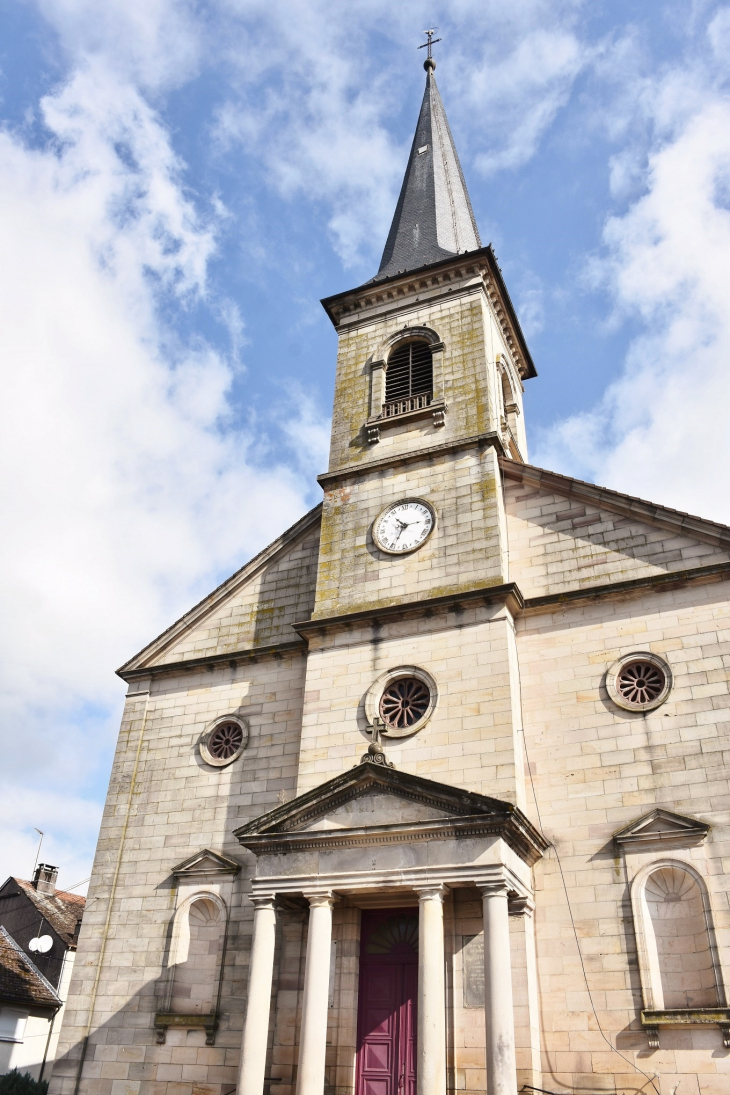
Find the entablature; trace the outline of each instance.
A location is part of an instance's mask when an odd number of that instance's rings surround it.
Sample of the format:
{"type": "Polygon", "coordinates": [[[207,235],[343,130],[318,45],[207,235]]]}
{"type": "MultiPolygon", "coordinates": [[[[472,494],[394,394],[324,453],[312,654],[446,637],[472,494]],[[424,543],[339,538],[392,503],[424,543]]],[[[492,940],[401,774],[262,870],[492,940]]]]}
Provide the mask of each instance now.
{"type": "Polygon", "coordinates": [[[351,290],[325,298],[321,302],[333,324],[338,330],[354,324],[361,325],[371,317],[378,320],[412,305],[422,306],[448,293],[461,292],[485,292],[519,374],[523,380],[535,377],[537,373],[493,250],[490,245],[418,269],[366,284],[351,290]]]}

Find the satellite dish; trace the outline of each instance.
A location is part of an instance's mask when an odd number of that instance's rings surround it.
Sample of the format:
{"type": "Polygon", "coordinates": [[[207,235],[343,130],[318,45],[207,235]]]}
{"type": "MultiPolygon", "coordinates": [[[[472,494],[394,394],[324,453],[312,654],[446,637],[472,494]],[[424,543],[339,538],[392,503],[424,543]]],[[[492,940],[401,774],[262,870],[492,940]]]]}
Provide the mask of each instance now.
{"type": "Polygon", "coordinates": [[[44,954],[49,952],[53,945],[53,938],[49,935],[42,935],[31,940],[28,945],[29,951],[44,954]]]}

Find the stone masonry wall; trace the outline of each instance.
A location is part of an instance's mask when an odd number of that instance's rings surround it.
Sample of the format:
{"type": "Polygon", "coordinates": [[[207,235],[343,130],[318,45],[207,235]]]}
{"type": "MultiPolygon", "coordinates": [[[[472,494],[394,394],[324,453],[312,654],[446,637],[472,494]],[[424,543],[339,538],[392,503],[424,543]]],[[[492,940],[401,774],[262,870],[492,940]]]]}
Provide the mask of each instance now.
{"type": "Polygon", "coordinates": [[[296,636],[291,627],[292,623],[309,617],[312,613],[319,546],[319,520],[296,540],[278,553],[251,578],[233,592],[198,624],[192,627],[166,649],[158,664],[168,664],[190,659],[224,654],[294,640],[296,636]]]}
{"type": "MultiPolygon", "coordinates": [[[[528,813],[553,842],[561,859],[589,985],[600,1024],[615,1047],[648,1074],[661,1073],[661,1095],[670,1095],[679,1081],[685,1095],[723,1095],[730,1088],[730,1056],[716,1027],[661,1030],[661,1049],[651,1051],[638,1021],[641,997],[628,885],[632,872],[612,840],[614,832],[658,806],[695,817],[712,825],[704,846],[654,853],[655,859],[694,863],[709,887],[725,980],[730,976],[730,800],[727,793],[730,776],[730,582],[705,585],[691,584],[671,591],[524,616],[517,623],[526,744],[539,814],[528,790],[528,813]],[[611,703],[604,686],[605,671],[617,657],[632,651],[652,651],[669,661],[675,685],[665,705],[646,714],[625,712],[611,703]]],[[[535,869],[537,943],[543,1047],[543,1085],[549,1089],[637,1090],[646,1080],[608,1046],[600,1032],[583,975],[555,853],[551,850],[535,869]]]]}
{"type": "Polygon", "coordinates": [[[330,457],[330,471],[401,453],[430,444],[439,444],[497,429],[496,354],[507,352],[502,335],[485,302],[481,280],[470,278],[456,282],[438,298],[427,302],[409,302],[396,312],[381,316],[375,310],[356,325],[343,325],[340,329],[330,457]],[[443,364],[443,394],[448,408],[444,427],[436,428],[427,419],[424,425],[382,429],[380,444],[369,446],[362,430],[370,409],[371,360],[379,356],[383,342],[406,327],[425,326],[436,332],[444,343],[443,364]]]}
{"type": "Polygon", "coordinates": [[[512,621],[503,605],[466,605],[457,609],[435,611],[425,618],[375,622],[310,638],[297,790],[299,794],[352,767],[358,761],[369,743],[364,707],[364,694],[384,671],[403,665],[417,665],[432,675],[438,690],[438,705],[426,727],[410,738],[386,738],[386,752],[396,766],[424,777],[520,803],[525,801],[520,737],[513,700],[517,686],[510,654],[512,621]]]}
{"type": "Polygon", "coordinates": [[[371,472],[326,489],[323,512],[321,545],[314,618],[325,617],[426,597],[434,597],[488,585],[498,585],[507,581],[502,495],[495,449],[476,446],[411,463],[407,466],[371,472]],[[386,504],[414,495],[429,502],[436,512],[436,525],[428,541],[416,552],[401,557],[381,551],[372,539],[372,525],[386,504]]]}
{"type": "Polygon", "coordinates": [[[136,1095],[141,1086],[151,1095],[222,1095],[235,1084],[246,991],[252,910],[244,895],[254,868],[253,857],[242,851],[231,832],[239,825],[293,795],[296,780],[305,658],[299,654],[240,664],[235,670],[228,665],[154,678],[150,695],[128,699],[105,810],[58,1057],[53,1073],[52,1090],[57,1095],[72,1093],[101,947],[105,948],[81,1090],[84,1095],[136,1095]],[[161,1007],[162,975],[176,899],[172,867],[206,846],[242,861],[242,869],[234,883],[220,1027],[214,1047],[205,1046],[204,1031],[169,1031],[166,1045],[155,1045],[154,1014],[161,1007]],[[232,710],[241,710],[250,721],[251,737],[242,757],[226,769],[214,769],[202,763],[196,744],[209,721],[232,710]],[[113,904],[108,905],[119,866],[113,904]]]}
{"type": "Polygon", "coordinates": [[[506,479],[504,483],[511,569],[525,596],[531,597],[610,582],[617,582],[727,561],[730,556],[712,545],[686,536],[673,535],[665,529],[631,518],[506,479]]]}

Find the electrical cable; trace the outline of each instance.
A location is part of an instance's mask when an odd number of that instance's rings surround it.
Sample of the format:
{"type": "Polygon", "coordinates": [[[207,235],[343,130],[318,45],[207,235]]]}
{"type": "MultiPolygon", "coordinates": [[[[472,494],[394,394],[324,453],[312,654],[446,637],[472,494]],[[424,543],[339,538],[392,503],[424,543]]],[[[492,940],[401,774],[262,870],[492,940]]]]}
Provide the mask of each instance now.
{"type": "MultiPolygon", "coordinates": [[[[656,1095],[660,1095],[654,1078],[648,1074],[616,1047],[602,1029],[588,979],[567,886],[559,854],[554,842],[550,840],[543,828],[541,817],[534,784],[526,741],[526,736],[523,729],[523,744],[527,766],[540,832],[554,853],[560,874],[584,981],[598,1031],[611,1050],[643,1076],[653,1087],[656,1095]]],[[[644,1089],[648,1084],[644,1084],[640,1090],[644,1089]]],[[[544,1089],[532,1089],[540,1092],[544,1089]]],[[[555,1095],[555,1093],[547,1093],[547,1095],[555,1095]]]]}

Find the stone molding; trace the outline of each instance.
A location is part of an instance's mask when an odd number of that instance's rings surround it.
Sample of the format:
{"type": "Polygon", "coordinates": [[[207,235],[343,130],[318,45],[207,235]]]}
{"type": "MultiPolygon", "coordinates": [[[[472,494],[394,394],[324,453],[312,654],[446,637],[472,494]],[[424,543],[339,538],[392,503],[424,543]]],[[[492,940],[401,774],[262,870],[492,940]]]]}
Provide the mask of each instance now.
{"type": "Polygon", "coordinates": [[[380,432],[408,423],[424,419],[432,418],[434,427],[439,428],[445,425],[445,416],[448,410],[448,405],[441,399],[435,399],[424,407],[385,417],[379,415],[369,418],[364,427],[369,444],[377,444],[380,439],[380,432]]]}
{"type": "Polygon", "coordinates": [[[507,289],[493,248],[489,245],[464,254],[451,257],[404,274],[399,274],[324,298],[321,303],[335,328],[348,324],[350,318],[361,325],[364,318],[362,311],[367,308],[377,311],[379,318],[393,310],[401,311],[410,304],[422,304],[432,296],[436,299],[444,293],[464,286],[454,286],[454,279],[478,279],[476,286],[469,286],[470,290],[483,292],[487,297],[521,377],[525,379],[535,377],[537,373],[507,289]]]}
{"type": "Polygon", "coordinates": [[[678,589],[689,583],[707,584],[726,580],[730,578],[730,561],[722,563],[684,570],[670,572],[617,582],[601,584],[524,599],[524,613],[531,615],[540,614],[562,605],[578,606],[600,600],[613,598],[617,599],[640,595],[645,591],[662,592],[663,589],[671,590],[678,589]]]}
{"type": "Polygon", "coordinates": [[[482,836],[499,836],[530,867],[540,858],[549,845],[523,813],[513,804],[442,784],[408,773],[364,761],[352,769],[237,829],[234,834],[242,845],[258,856],[316,849],[407,843],[415,841],[482,836]],[[301,831],[302,827],[351,800],[376,789],[442,811],[447,816],[434,820],[337,829],[301,831]]]}
{"type": "Polygon", "coordinates": [[[172,868],[171,873],[179,879],[185,877],[191,880],[201,878],[212,878],[237,874],[240,869],[240,864],[228,857],[207,848],[204,848],[172,868]]]}
{"type": "Polygon", "coordinates": [[[682,534],[730,551],[730,527],[603,487],[531,465],[518,463],[500,458],[500,466],[506,478],[541,488],[567,498],[571,498],[663,528],[676,534],[682,534]]]}
{"type": "Polygon", "coordinates": [[[238,662],[255,662],[260,659],[279,659],[289,654],[306,652],[306,644],[299,640],[288,641],[288,642],[237,650],[221,654],[202,656],[172,663],[163,663],[126,671],[118,670],[117,674],[128,682],[143,676],[159,676],[163,674],[177,674],[211,666],[227,664],[233,669],[238,662]]]}
{"type": "Polygon", "coordinates": [[[313,525],[320,520],[322,504],[320,503],[220,585],[116,671],[122,679],[129,680],[136,676],[186,667],[195,664],[206,664],[214,660],[224,661],[243,656],[246,652],[210,656],[200,659],[185,660],[180,663],[148,664],[150,659],[162,656],[163,652],[223,601],[230,597],[265,566],[272,561],[280,551],[289,547],[313,525]]]}
{"type": "Polygon", "coordinates": [[[491,586],[485,586],[432,598],[423,598],[411,602],[407,601],[330,617],[313,618],[292,625],[297,632],[305,637],[310,633],[323,632],[333,627],[348,627],[355,623],[373,620],[383,621],[430,615],[434,609],[455,607],[474,603],[490,605],[502,602],[514,617],[522,611],[525,601],[519,588],[515,582],[491,586]]]}
{"type": "Polygon", "coordinates": [[[641,852],[656,848],[681,848],[694,846],[703,843],[710,829],[709,825],[694,818],[679,814],[660,808],[656,808],[618,831],[614,835],[614,841],[625,850],[641,852]]]}
{"type": "Polygon", "coordinates": [[[421,461],[428,463],[436,456],[448,454],[470,448],[496,448],[499,454],[504,452],[504,444],[500,434],[494,430],[435,445],[422,447],[414,451],[398,453],[375,460],[367,461],[357,464],[349,464],[340,469],[323,473],[317,476],[317,481],[323,489],[340,483],[346,480],[360,477],[374,471],[393,468],[421,461]]]}
{"type": "MultiPolygon", "coordinates": [[[[503,864],[484,866],[469,864],[390,870],[341,871],[308,875],[268,875],[252,879],[252,896],[257,895],[260,886],[268,893],[274,887],[278,904],[312,891],[317,884],[330,887],[335,900],[348,899],[349,903],[358,906],[362,898],[363,907],[406,907],[405,893],[416,895],[417,890],[443,886],[445,890],[485,886],[489,883],[504,886],[509,902],[523,897],[533,900],[525,880],[518,877],[509,867],[503,864]]],[[[413,905],[413,899],[409,896],[408,901],[413,905]]]]}
{"type": "Polygon", "coordinates": [[[647,1035],[650,1049],[660,1049],[659,1027],[677,1027],[703,1025],[717,1025],[721,1030],[724,1048],[730,1048],[730,1008],[699,1008],[691,1009],[641,1010],[641,1024],[647,1035]]]}

